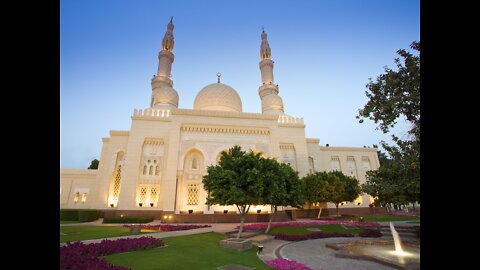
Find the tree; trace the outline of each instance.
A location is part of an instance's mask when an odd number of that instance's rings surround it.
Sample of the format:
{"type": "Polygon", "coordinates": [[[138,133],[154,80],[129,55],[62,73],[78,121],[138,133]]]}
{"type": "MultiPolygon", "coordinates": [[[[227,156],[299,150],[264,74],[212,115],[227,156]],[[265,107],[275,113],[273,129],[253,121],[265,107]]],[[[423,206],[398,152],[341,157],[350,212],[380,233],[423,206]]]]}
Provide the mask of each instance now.
{"type": "Polygon", "coordinates": [[[240,213],[241,217],[240,228],[236,238],[239,239],[242,232],[246,214],[249,210],[251,205],[257,205],[261,204],[261,200],[264,190],[261,172],[259,170],[259,165],[261,157],[261,153],[246,152],[241,150],[241,147],[237,145],[222,153],[219,164],[217,165],[211,165],[207,167],[207,174],[203,178],[204,189],[209,193],[206,204],[235,205],[240,213]]]}
{"type": "Polygon", "coordinates": [[[98,169],[99,161],[97,159],[93,159],[95,160],[92,160],[90,166],[86,169],[98,169]]]}
{"type": "MultiPolygon", "coordinates": [[[[380,172],[370,174],[370,182],[363,186],[373,195],[378,193],[380,201],[392,203],[406,200],[414,203],[420,200],[420,85],[420,57],[402,49],[396,52],[401,58],[396,58],[395,63],[397,67],[396,71],[385,66],[385,73],[378,76],[375,82],[370,79],[365,93],[369,100],[356,117],[362,124],[363,118],[367,118],[375,122],[383,133],[388,133],[396,124],[401,116],[412,125],[405,138],[392,134],[392,138],[396,145],[389,145],[382,140],[380,145],[389,153],[393,163],[385,165],[381,163],[380,172]],[[398,194],[391,199],[388,194],[398,194]],[[388,187],[393,190],[387,191],[388,187]],[[399,191],[403,193],[394,193],[399,191]]],[[[420,54],[420,42],[415,41],[409,46],[420,54]]]]}
{"type": "MultiPolygon", "coordinates": [[[[369,78],[369,83],[365,86],[369,89],[365,93],[369,100],[362,110],[361,108],[356,119],[365,118],[373,120],[384,133],[388,132],[395,126],[396,122],[400,116],[404,116],[406,120],[412,124],[410,131],[408,133],[410,136],[409,140],[420,140],[420,57],[402,49],[396,52],[403,58],[403,65],[399,57],[394,60],[398,70],[397,72],[385,66],[385,74],[378,75],[376,83],[369,78]]],[[[420,52],[420,42],[414,42],[409,46],[414,50],[420,52]]],[[[392,135],[394,141],[396,142],[400,140],[397,136],[392,135]]],[[[358,122],[362,123],[363,119],[358,122]]]]}
{"type": "Polygon", "coordinates": [[[302,179],[307,187],[305,191],[306,195],[306,199],[309,204],[317,204],[318,202],[320,209],[317,218],[321,218],[320,217],[322,211],[322,207],[321,204],[325,203],[331,200],[329,196],[331,194],[327,192],[327,187],[329,183],[327,179],[328,179],[329,175],[327,172],[316,172],[313,174],[309,174],[302,179]]]}
{"type": "Polygon", "coordinates": [[[327,177],[328,184],[326,190],[329,194],[329,201],[335,204],[337,216],[339,215],[339,210],[338,205],[345,201],[353,202],[362,192],[359,181],[355,178],[344,175],[341,171],[333,171],[328,173],[328,179],[327,177]]]}
{"type": "Polygon", "coordinates": [[[396,158],[400,158],[397,154],[391,159],[385,158],[381,161],[381,165],[379,169],[375,171],[369,171],[366,176],[367,180],[362,186],[362,190],[366,193],[376,198],[374,203],[378,206],[387,206],[388,209],[392,208],[391,206],[396,209],[401,208],[402,205],[419,201],[420,191],[419,181],[412,181],[412,179],[419,179],[419,177],[414,175],[416,170],[404,166],[406,162],[400,162],[394,159],[396,158]]]}
{"type": "Polygon", "coordinates": [[[260,162],[260,170],[262,177],[262,181],[264,181],[264,193],[262,197],[262,204],[270,204],[271,210],[268,226],[265,231],[266,234],[270,230],[272,222],[277,211],[278,206],[285,206],[289,205],[295,207],[300,207],[305,203],[304,194],[304,188],[303,181],[300,180],[297,172],[288,164],[280,163],[276,160],[271,158],[266,159],[262,158],[260,162]]]}

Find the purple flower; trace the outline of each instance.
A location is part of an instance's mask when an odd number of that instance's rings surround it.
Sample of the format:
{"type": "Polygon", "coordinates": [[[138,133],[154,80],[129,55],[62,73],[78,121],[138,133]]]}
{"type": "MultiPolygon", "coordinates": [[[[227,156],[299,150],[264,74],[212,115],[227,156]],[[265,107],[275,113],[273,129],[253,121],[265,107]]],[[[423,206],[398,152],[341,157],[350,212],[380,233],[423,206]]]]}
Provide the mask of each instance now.
{"type": "Polygon", "coordinates": [[[281,258],[271,260],[267,261],[266,262],[267,265],[275,270],[313,270],[313,269],[304,264],[297,262],[293,260],[288,260],[281,258]]]}
{"type": "Polygon", "coordinates": [[[97,258],[100,256],[110,255],[111,254],[143,249],[158,247],[165,245],[163,241],[159,239],[151,237],[142,237],[138,238],[131,238],[133,239],[124,238],[113,240],[104,240],[99,243],[95,243],[85,244],[81,242],[67,242],[66,245],[60,247],[60,269],[98,269],[121,270],[126,270],[127,268],[120,266],[115,266],[109,263],[104,259],[97,258]]]}

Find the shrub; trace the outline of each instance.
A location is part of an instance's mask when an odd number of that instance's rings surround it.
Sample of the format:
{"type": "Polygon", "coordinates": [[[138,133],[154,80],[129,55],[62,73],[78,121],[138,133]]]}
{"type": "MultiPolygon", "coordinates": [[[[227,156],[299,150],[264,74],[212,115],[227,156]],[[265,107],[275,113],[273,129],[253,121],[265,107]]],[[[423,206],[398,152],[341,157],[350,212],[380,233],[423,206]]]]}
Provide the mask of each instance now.
{"type": "MultiPolygon", "coordinates": [[[[293,221],[285,222],[274,222],[270,225],[273,227],[280,226],[304,226],[325,225],[338,224],[342,225],[351,226],[377,227],[381,225],[377,222],[364,222],[352,221],[330,220],[317,220],[319,221],[297,222],[291,222],[293,221]]],[[[248,224],[244,225],[244,231],[251,230],[265,230],[268,225],[268,221],[263,223],[256,223],[248,224]]],[[[238,229],[240,226],[235,227],[238,229]]]]}
{"type": "Polygon", "coordinates": [[[135,250],[151,248],[163,246],[165,245],[162,240],[151,237],[143,237],[131,239],[125,238],[114,240],[104,240],[98,243],[85,244],[81,242],[72,242],[74,243],[67,242],[65,246],[60,247],[60,269],[99,269],[122,270],[126,270],[127,268],[120,266],[115,266],[109,263],[104,259],[97,258],[99,256],[103,256],[111,254],[131,251],[135,250]]]}
{"type": "Polygon", "coordinates": [[[78,221],[79,215],[78,216],[79,210],[77,209],[60,209],[60,220],[63,221],[78,221]]]}
{"type": "Polygon", "coordinates": [[[81,222],[88,222],[96,220],[100,217],[101,213],[101,211],[97,210],[93,210],[87,209],[83,210],[83,209],[78,211],[78,221],[81,222]]]}
{"type": "Polygon", "coordinates": [[[369,229],[365,229],[363,232],[359,233],[359,236],[362,237],[381,237],[383,234],[378,230],[369,229]]]}
{"type": "Polygon", "coordinates": [[[266,262],[267,265],[275,270],[289,270],[293,269],[298,270],[312,270],[312,269],[305,265],[301,263],[297,262],[293,260],[292,261],[281,258],[271,260],[267,261],[266,262]]]}
{"type": "MultiPolygon", "coordinates": [[[[155,230],[167,232],[165,231],[170,231],[189,230],[193,229],[211,227],[211,225],[193,225],[195,224],[187,225],[180,224],[178,225],[165,224],[151,225],[146,224],[144,225],[140,225],[141,229],[155,230]]],[[[122,225],[125,227],[129,227],[132,225],[122,225]]]]}
{"type": "Polygon", "coordinates": [[[105,218],[103,219],[103,223],[148,223],[153,221],[154,220],[153,217],[116,217],[112,218],[105,218]]]}

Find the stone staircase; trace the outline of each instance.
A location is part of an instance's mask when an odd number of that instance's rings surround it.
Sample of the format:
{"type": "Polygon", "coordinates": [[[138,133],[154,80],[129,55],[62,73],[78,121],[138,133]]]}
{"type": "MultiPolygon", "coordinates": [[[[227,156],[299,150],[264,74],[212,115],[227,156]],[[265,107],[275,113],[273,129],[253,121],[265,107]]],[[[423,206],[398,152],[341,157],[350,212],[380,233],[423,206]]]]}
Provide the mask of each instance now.
{"type": "MultiPolygon", "coordinates": [[[[398,233],[401,239],[406,239],[404,238],[413,239],[417,239],[414,227],[410,226],[395,226],[395,229],[398,233]]],[[[390,227],[389,225],[383,225],[379,227],[380,232],[382,233],[384,237],[391,237],[393,238],[390,227]]]]}

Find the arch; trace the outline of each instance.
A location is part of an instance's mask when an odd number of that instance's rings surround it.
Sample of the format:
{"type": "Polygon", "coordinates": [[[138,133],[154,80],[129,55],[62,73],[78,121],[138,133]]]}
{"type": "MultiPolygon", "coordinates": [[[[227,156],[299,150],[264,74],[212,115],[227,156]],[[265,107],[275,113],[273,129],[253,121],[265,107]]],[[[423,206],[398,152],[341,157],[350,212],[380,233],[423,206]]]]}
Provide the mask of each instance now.
{"type": "Polygon", "coordinates": [[[203,169],[205,166],[205,159],[204,155],[200,150],[196,148],[193,148],[187,152],[184,156],[184,158],[183,167],[184,171],[199,170],[199,172],[203,171],[203,169]]]}

